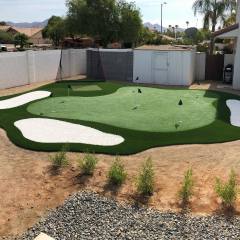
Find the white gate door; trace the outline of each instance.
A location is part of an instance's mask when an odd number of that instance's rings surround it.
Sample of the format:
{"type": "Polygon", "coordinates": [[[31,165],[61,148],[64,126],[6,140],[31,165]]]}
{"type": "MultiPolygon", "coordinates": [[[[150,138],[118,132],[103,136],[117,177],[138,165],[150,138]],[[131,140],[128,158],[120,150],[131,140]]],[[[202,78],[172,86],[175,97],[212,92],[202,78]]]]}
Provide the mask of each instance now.
{"type": "Polygon", "coordinates": [[[158,84],[168,84],[168,52],[154,52],[152,58],[152,79],[153,83],[158,84]]]}

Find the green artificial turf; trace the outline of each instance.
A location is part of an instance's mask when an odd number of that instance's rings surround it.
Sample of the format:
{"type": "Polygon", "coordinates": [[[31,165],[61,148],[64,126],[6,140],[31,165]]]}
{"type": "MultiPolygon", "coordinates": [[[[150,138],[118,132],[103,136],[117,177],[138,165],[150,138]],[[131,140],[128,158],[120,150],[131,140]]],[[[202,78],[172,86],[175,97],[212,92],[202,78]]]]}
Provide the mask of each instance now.
{"type": "Polygon", "coordinates": [[[86,86],[78,85],[71,85],[72,90],[75,91],[101,91],[102,89],[97,85],[90,85],[86,86]]]}
{"type": "MultiPolygon", "coordinates": [[[[42,116],[61,119],[81,120],[101,123],[113,126],[134,130],[154,132],[169,132],[184,131],[199,128],[210,124],[215,121],[217,113],[216,107],[214,105],[218,99],[216,94],[211,94],[211,97],[205,97],[205,91],[176,90],[158,89],[142,87],[141,90],[142,93],[138,93],[138,87],[122,87],[117,91],[109,95],[90,97],[58,97],[50,98],[31,104],[27,109],[30,113],[42,116]],[[178,104],[182,101],[182,105],[178,104]]],[[[93,88],[97,85],[92,85],[93,88]]]]}
{"type": "MultiPolygon", "coordinates": [[[[84,87],[95,85],[102,89],[101,91],[97,90],[85,91],[74,91],[69,88],[69,82],[63,82],[46,85],[37,90],[46,90],[52,92],[52,96],[44,100],[39,100],[13,109],[5,110],[0,110],[0,127],[6,130],[9,138],[17,145],[29,149],[40,151],[59,151],[64,143],[54,144],[45,144],[30,141],[24,138],[19,130],[14,126],[14,122],[21,119],[40,117],[58,119],[95,128],[103,132],[115,134],[122,136],[125,140],[122,144],[116,146],[108,147],[95,146],[83,144],[69,144],[69,150],[74,151],[84,151],[100,153],[126,155],[136,153],[153,147],[184,144],[207,143],[213,143],[231,141],[240,139],[240,128],[230,125],[230,112],[226,104],[226,100],[231,99],[235,99],[240,100],[240,97],[232,94],[210,91],[176,89],[168,90],[140,87],[143,94],[137,93],[138,87],[132,84],[124,84],[109,82],[76,82],[72,81],[71,85],[80,85],[84,87]],[[180,99],[182,99],[183,105],[178,105],[180,99]],[[44,116],[38,116],[41,112],[44,116]],[[179,126],[175,125],[179,122],[179,126]],[[69,92],[70,97],[67,97],[69,92]]],[[[14,96],[1,97],[0,100],[9,98],[14,96]]]]}

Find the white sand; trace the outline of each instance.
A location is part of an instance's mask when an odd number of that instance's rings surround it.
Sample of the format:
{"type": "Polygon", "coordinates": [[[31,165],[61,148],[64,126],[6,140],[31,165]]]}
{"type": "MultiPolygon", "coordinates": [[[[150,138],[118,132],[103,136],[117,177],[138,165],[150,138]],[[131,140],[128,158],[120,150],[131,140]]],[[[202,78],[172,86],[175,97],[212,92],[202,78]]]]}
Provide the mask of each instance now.
{"type": "Polygon", "coordinates": [[[238,127],[240,127],[240,101],[238,100],[227,100],[227,102],[226,103],[229,108],[231,112],[231,116],[230,120],[232,125],[238,127]]]}
{"type": "Polygon", "coordinates": [[[54,240],[54,239],[43,233],[42,232],[39,236],[34,239],[35,240],[54,240]]]}
{"type": "Polygon", "coordinates": [[[125,141],[121,136],[110,134],[105,133],[93,128],[88,127],[77,124],[74,124],[62,121],[50,119],[36,118],[31,118],[27,119],[16,121],[14,124],[22,133],[24,137],[32,141],[42,143],[79,143],[92,145],[105,146],[113,146],[118,145],[125,141]]]}
{"type": "Polygon", "coordinates": [[[19,96],[4,100],[0,101],[0,109],[8,109],[13,108],[24,105],[25,104],[36,100],[45,98],[50,96],[51,94],[51,92],[47,91],[34,91],[29,93],[23,94],[19,96]]]}

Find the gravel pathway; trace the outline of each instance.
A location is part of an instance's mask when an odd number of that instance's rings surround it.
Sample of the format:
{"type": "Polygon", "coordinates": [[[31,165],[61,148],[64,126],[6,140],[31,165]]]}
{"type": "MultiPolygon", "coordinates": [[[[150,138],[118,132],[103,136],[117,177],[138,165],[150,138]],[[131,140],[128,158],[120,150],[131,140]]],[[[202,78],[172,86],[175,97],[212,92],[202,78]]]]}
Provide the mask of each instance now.
{"type": "Polygon", "coordinates": [[[72,196],[62,207],[60,207],[53,212],[45,219],[40,222],[23,235],[20,239],[31,240],[41,232],[45,233],[57,240],[87,240],[100,239],[104,240],[111,239],[145,239],[202,239],[240,239],[240,218],[234,218],[228,219],[224,217],[217,216],[211,217],[192,217],[180,214],[164,213],[154,210],[119,204],[115,201],[98,195],[93,193],[86,192],[82,192],[72,196]]]}

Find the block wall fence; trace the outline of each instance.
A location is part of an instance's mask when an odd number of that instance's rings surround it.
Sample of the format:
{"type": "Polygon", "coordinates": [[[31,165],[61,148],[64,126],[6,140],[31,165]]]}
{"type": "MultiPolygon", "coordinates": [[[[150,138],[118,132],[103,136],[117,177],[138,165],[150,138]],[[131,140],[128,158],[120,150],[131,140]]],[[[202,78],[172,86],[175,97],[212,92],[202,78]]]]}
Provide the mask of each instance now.
{"type": "MultiPolygon", "coordinates": [[[[61,54],[61,50],[31,51],[24,52],[4,53],[0,53],[0,89],[15,87],[43,81],[54,80],[56,79],[60,63],[61,54]]],[[[69,49],[67,50],[63,50],[62,55],[63,77],[72,77],[78,75],[86,75],[86,50],[78,49],[69,49]]]]}

